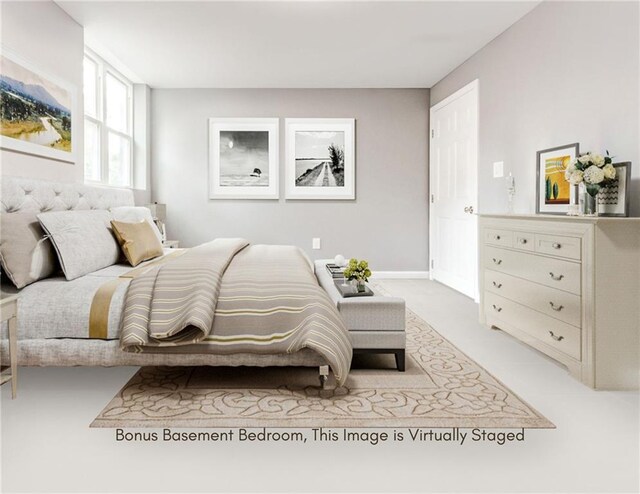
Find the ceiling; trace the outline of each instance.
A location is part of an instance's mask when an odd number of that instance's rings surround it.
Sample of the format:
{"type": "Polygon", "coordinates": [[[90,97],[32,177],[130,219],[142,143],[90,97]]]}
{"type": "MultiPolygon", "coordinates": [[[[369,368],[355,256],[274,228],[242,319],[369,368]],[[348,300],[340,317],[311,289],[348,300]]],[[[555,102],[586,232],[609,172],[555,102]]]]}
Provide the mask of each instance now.
{"type": "Polygon", "coordinates": [[[130,76],[155,88],[391,88],[430,87],[535,7],[540,2],[518,1],[380,2],[376,1],[176,2],[114,2],[57,0],[57,4],[85,28],[86,39],[111,61],[118,59],[130,76]]]}

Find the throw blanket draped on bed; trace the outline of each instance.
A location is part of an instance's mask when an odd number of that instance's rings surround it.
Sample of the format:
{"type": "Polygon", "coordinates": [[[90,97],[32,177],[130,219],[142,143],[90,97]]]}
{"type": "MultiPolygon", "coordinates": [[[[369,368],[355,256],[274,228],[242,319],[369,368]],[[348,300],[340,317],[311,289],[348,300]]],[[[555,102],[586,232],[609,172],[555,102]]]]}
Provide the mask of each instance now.
{"type": "Polygon", "coordinates": [[[125,300],[121,345],[124,350],[135,351],[168,349],[178,346],[187,353],[292,353],[308,347],[323,356],[331,367],[339,384],[343,384],[350,368],[352,350],[348,334],[335,306],[318,283],[305,255],[295,246],[251,246],[243,239],[218,239],[193,249],[172,261],[153,268],[131,281],[125,300]]]}

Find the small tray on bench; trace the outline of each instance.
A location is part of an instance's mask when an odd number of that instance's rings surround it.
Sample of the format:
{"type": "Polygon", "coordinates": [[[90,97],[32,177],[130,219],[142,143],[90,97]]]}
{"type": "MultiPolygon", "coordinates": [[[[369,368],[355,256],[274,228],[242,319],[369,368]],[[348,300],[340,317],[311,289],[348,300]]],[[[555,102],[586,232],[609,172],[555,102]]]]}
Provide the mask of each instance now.
{"type": "Polygon", "coordinates": [[[365,292],[358,292],[356,288],[351,285],[343,286],[343,280],[335,280],[334,283],[342,297],[347,298],[352,297],[373,296],[374,292],[368,287],[370,286],[365,285],[365,292]]]}

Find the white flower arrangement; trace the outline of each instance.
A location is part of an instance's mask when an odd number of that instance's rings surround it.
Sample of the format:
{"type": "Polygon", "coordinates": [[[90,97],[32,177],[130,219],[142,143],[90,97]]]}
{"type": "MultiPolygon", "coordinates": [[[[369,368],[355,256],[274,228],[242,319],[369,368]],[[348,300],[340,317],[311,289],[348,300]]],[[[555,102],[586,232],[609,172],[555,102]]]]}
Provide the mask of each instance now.
{"type": "Polygon", "coordinates": [[[605,185],[615,179],[616,175],[616,171],[612,164],[612,159],[607,151],[606,156],[589,153],[576,158],[568,165],[565,171],[565,179],[575,186],[583,182],[587,185],[605,185]]]}
{"type": "Polygon", "coordinates": [[[583,176],[584,181],[588,184],[599,184],[603,182],[605,178],[605,174],[601,168],[592,165],[585,169],[583,176]]]}
{"type": "Polygon", "coordinates": [[[610,163],[605,165],[602,169],[604,173],[605,177],[605,179],[612,180],[616,178],[616,170],[614,166],[610,163]]]}

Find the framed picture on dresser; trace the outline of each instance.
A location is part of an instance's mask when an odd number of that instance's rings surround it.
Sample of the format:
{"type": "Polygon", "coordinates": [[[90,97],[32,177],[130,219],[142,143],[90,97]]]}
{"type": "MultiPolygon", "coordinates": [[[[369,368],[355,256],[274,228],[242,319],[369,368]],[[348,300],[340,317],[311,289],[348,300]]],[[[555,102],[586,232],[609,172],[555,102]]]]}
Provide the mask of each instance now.
{"type": "Polygon", "coordinates": [[[536,193],[536,214],[551,214],[566,215],[571,204],[575,204],[577,196],[577,187],[565,180],[565,171],[567,167],[579,154],[579,143],[565,145],[542,150],[537,152],[536,159],[537,172],[536,193]]]}
{"type": "Polygon", "coordinates": [[[279,199],[279,118],[209,118],[209,199],[279,199]]]}
{"type": "Polygon", "coordinates": [[[610,216],[625,217],[629,216],[630,198],[630,193],[629,189],[631,178],[631,162],[622,162],[612,164],[616,170],[616,179],[611,183],[602,187],[598,195],[598,214],[602,216],[610,216]]]}

